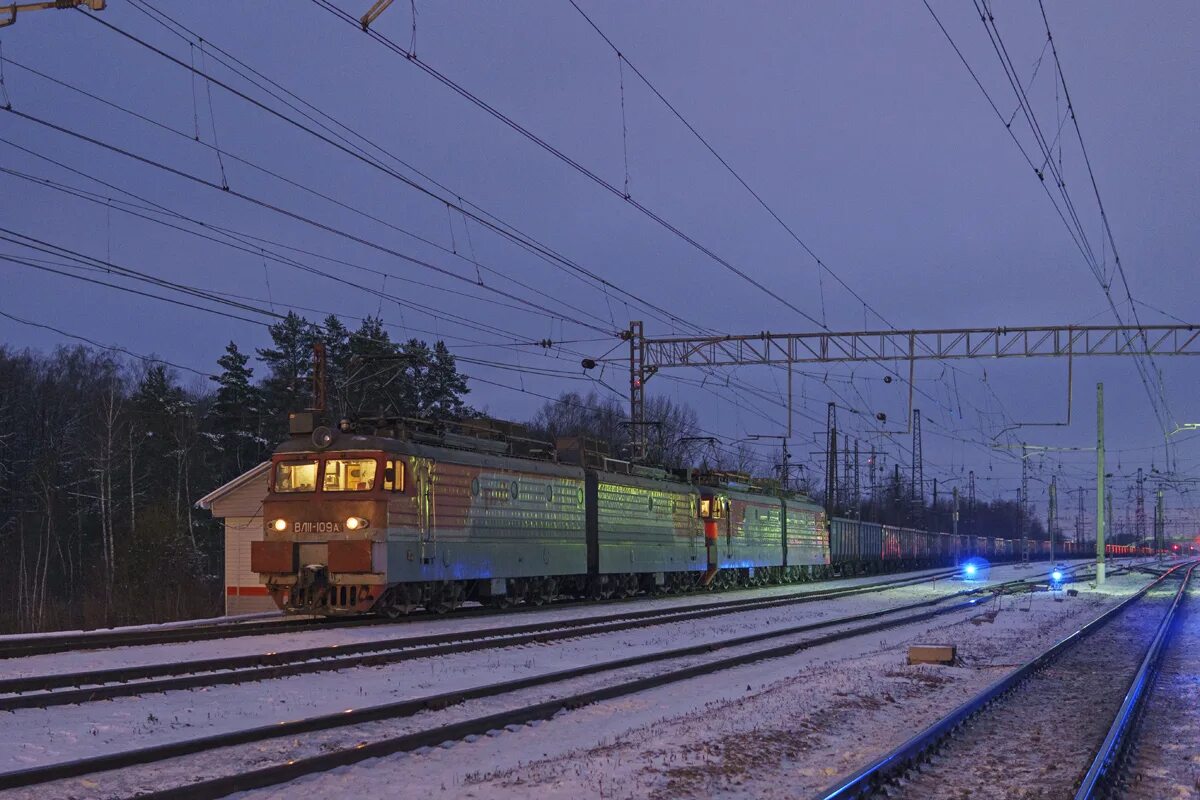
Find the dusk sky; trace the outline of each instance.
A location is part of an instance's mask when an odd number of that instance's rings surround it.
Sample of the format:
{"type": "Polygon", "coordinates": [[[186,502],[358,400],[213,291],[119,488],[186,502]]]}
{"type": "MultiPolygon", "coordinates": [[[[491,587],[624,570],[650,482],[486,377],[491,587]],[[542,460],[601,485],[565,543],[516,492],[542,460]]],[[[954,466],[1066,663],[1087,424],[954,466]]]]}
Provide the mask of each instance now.
{"type": "MultiPolygon", "coordinates": [[[[629,299],[630,294],[707,330],[726,333],[938,327],[1116,323],[1097,280],[1009,131],[1042,167],[1041,155],[973,3],[929,1],[1004,118],[1001,122],[923,2],[578,3],[629,61],[624,65],[569,1],[489,3],[415,1],[417,57],[605,181],[629,196],[809,317],[757,288],[325,8],[297,0],[193,3],[110,0],[107,10],[30,12],[0,31],[5,102],[17,113],[0,113],[0,185],[5,239],[35,238],[103,261],[237,299],[253,309],[235,310],[2,241],[0,255],[37,261],[68,276],[0,260],[0,312],[209,374],[230,339],[247,351],[268,343],[265,312],[384,318],[394,338],[445,339],[474,380],[469,402],[495,416],[527,420],[546,396],[569,390],[625,393],[629,378],[617,363],[584,375],[579,360],[607,354],[631,319],[644,320],[649,337],[682,333],[682,325],[629,299]],[[305,124],[312,123],[219,63],[230,54],[377,145],[392,175],[349,156],[111,29],[125,32],[305,124]],[[396,174],[525,233],[616,288],[609,289],[525,250],[396,178],[396,174]],[[633,73],[639,69],[826,265],[879,313],[870,312],[812,258],[633,73]],[[236,320],[82,281],[81,276],[238,314],[236,320]],[[208,181],[205,185],[41,124],[35,118],[208,181]],[[193,234],[225,227],[254,244],[236,249],[193,234]],[[155,21],[152,8],[204,39],[203,46],[155,21]],[[330,274],[326,278],[280,262],[278,254],[330,274]],[[29,179],[49,179],[93,198],[68,194],[29,179]]],[[[1200,251],[1200,7],[1195,2],[1115,3],[1045,0],[1053,40],[1118,252],[1142,323],[1199,322],[1196,253],[1200,251]]],[[[967,470],[976,471],[980,498],[1017,497],[1020,457],[993,445],[1095,446],[1095,383],[1105,382],[1108,449],[1119,519],[1123,520],[1136,468],[1167,470],[1163,434],[1132,358],[1076,359],[1071,426],[1017,428],[1017,423],[1062,421],[1066,415],[1066,361],[1047,359],[919,364],[916,385],[924,432],[925,476],[964,490],[967,470]]],[[[1132,320],[1057,74],[1037,0],[990,4],[998,30],[1064,177],[1084,232],[1126,321],[1132,320]]],[[[908,397],[905,364],[804,367],[797,374],[792,458],[819,470],[826,402],[834,400],[849,432],[907,470],[910,439],[903,433],[908,397]]],[[[728,449],[747,436],[786,432],[786,374],[772,368],[743,368],[713,376],[679,369],[656,376],[647,389],[691,404],[728,449]]],[[[1030,499],[1043,509],[1051,474],[1065,491],[1095,488],[1094,452],[1083,450],[1035,456],[1030,499]]],[[[1200,431],[1174,435],[1167,515],[1195,523],[1200,431]]],[[[1200,422],[1196,360],[1158,357],[1170,425],[1200,422]]],[[[77,340],[0,317],[0,344],[46,351],[77,340]]],[[[414,42],[411,3],[397,0],[374,27],[405,50],[414,42]]],[[[1074,530],[1075,494],[1061,499],[1063,528],[1074,530]]],[[[356,19],[371,0],[335,3],[356,19]]],[[[202,385],[207,379],[180,370],[181,381],[202,385]]],[[[779,444],[759,442],[765,459],[779,444]]]]}

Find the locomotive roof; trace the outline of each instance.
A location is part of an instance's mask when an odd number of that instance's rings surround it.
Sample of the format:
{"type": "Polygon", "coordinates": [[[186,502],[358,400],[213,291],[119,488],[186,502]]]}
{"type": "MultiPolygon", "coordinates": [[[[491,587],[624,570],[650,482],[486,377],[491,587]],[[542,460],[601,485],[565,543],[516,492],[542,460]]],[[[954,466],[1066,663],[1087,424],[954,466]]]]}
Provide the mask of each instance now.
{"type": "MultiPolygon", "coordinates": [[[[717,492],[751,502],[766,502],[777,501],[782,497],[778,494],[751,491],[736,487],[701,485],[669,476],[653,477],[598,470],[586,470],[582,467],[545,460],[417,443],[407,439],[343,432],[332,430],[333,440],[327,447],[317,448],[307,436],[294,436],[280,444],[275,451],[275,455],[319,455],[332,453],[375,452],[395,453],[488,468],[510,469],[530,473],[582,479],[586,471],[594,471],[606,481],[623,485],[679,491],[717,492]]],[[[812,504],[811,499],[803,495],[785,494],[789,505],[812,504]]]]}

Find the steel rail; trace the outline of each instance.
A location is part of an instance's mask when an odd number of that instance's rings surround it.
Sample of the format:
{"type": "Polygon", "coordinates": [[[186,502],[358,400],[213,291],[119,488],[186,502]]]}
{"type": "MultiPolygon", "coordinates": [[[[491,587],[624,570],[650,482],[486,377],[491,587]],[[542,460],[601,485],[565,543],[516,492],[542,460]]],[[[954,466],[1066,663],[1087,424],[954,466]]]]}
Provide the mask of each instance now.
{"type": "Polygon", "coordinates": [[[149,693],[245,682],[361,666],[369,666],[464,652],[541,643],[730,614],[748,612],[892,590],[945,579],[946,573],[931,576],[768,598],[745,598],[673,609],[654,609],[488,629],[379,640],[370,642],[322,646],[256,654],[14,678],[0,680],[0,707],[0,711],[78,703],[149,693]]]}
{"type": "Polygon", "coordinates": [[[1188,570],[1178,591],[1143,659],[1106,736],[1075,795],[1075,800],[1090,800],[1104,795],[1112,785],[1116,772],[1132,742],[1134,729],[1150,693],[1175,622],[1196,566],[1192,566],[1188,570]]]}
{"type": "Polygon", "coordinates": [[[869,797],[920,762],[945,739],[971,718],[1087,637],[1121,614],[1186,564],[1178,564],[1123,601],[1073,632],[1016,670],[997,681],[932,725],[869,765],[839,781],[816,796],[820,800],[848,800],[869,797]]]}
{"type": "MultiPolygon", "coordinates": [[[[359,616],[348,618],[290,618],[267,622],[235,623],[221,623],[152,630],[110,631],[0,638],[0,660],[5,659],[64,652],[174,643],[271,634],[289,629],[354,627],[384,624],[402,624],[403,620],[372,616],[359,616]]],[[[543,606],[519,606],[498,612],[493,609],[467,609],[456,612],[454,617],[483,616],[498,613],[519,613],[543,609],[543,606]]],[[[589,601],[587,605],[617,604],[646,597],[637,597],[603,601],[589,601]]],[[[917,579],[910,575],[889,580],[878,584],[917,579]]],[[[434,615],[423,614],[405,618],[416,620],[427,619],[434,615]]],[[[833,586],[827,591],[840,591],[850,587],[833,586]]],[[[569,605],[575,601],[566,600],[554,605],[569,605]]],[[[837,578],[824,581],[832,583],[846,578],[837,578]]],[[[942,569],[949,575],[955,570],[942,569]]],[[[733,587],[734,592],[747,587],[733,587]]]]}
{"type": "MultiPolygon", "coordinates": [[[[611,685],[491,715],[346,748],[307,758],[293,759],[284,764],[211,779],[140,796],[161,798],[212,797],[274,785],[302,776],[388,754],[413,750],[512,725],[547,719],[565,709],[571,709],[759,661],[787,656],[812,648],[973,608],[988,598],[978,597],[944,608],[938,608],[895,619],[875,621],[859,627],[611,685]]],[[[227,733],[37,767],[0,774],[0,789],[10,789],[150,763],[224,747],[367,722],[408,717],[425,710],[440,710],[469,700],[492,697],[596,674],[691,656],[703,656],[720,649],[893,615],[900,609],[883,610],[717,642],[657,652],[489,685],[227,733]]],[[[918,605],[931,605],[939,601],[926,601],[918,605]]]]}
{"type": "Polygon", "coordinates": [[[330,619],[305,617],[307,618],[286,618],[268,622],[227,623],[187,626],[157,630],[151,629],[120,631],[86,632],[73,634],[19,637],[0,639],[0,660],[30,656],[131,646],[163,644],[260,635],[312,628],[354,627],[379,623],[379,619],[362,617],[330,619]]]}

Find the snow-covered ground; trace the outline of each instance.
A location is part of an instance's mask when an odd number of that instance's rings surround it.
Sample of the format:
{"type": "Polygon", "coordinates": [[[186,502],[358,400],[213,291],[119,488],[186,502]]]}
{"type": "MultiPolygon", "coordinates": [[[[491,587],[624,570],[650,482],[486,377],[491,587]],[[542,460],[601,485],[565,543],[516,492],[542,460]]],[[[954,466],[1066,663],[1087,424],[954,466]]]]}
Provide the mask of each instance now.
{"type": "MultiPolygon", "coordinates": [[[[515,625],[578,619],[649,610],[671,610],[744,598],[764,598],[853,587],[901,577],[918,577],[946,570],[928,570],[897,576],[874,576],[808,584],[778,586],[718,593],[639,599],[610,604],[566,605],[536,611],[526,610],[480,616],[424,617],[397,623],[344,628],[307,628],[282,633],[204,641],[124,647],[33,656],[0,660],[0,678],[7,678],[80,672],[126,666],[192,661],[209,658],[285,651],[311,647],[353,644],[448,633],[484,630],[515,625]]],[[[1044,574],[1044,564],[1036,567],[996,566],[985,583],[1044,574]]],[[[947,579],[933,585],[940,590],[950,586],[962,588],[962,582],[947,579]]],[[[797,607],[809,609],[825,604],[819,602],[797,607]]]]}
{"type": "Polygon", "coordinates": [[[1065,798],[1073,795],[1105,737],[1129,685],[1179,586],[1176,581],[1165,581],[1122,613],[973,719],[924,766],[907,778],[894,796],[919,800],[958,800],[964,796],[977,800],[1007,800],[1011,798],[1065,798]]]}
{"type": "MultiPolygon", "coordinates": [[[[802,731],[827,716],[819,709],[840,697],[859,696],[858,686],[883,687],[898,706],[930,681],[943,682],[938,670],[901,668],[903,642],[931,636],[965,644],[969,667],[950,668],[947,686],[972,687],[971,676],[983,675],[980,686],[996,676],[987,641],[966,643],[986,630],[1012,639],[999,648],[1008,663],[1023,646],[1031,654],[1146,578],[1115,578],[1104,590],[1056,603],[1047,595],[1001,601],[994,621],[976,626],[934,621],[832,645],[576,711],[538,727],[454,747],[455,753],[478,745],[479,754],[452,758],[464,771],[439,774],[449,765],[432,753],[383,760],[376,764],[405,764],[391,779],[408,781],[409,767],[439,761],[423,780],[445,796],[464,796],[476,782],[487,782],[487,789],[523,796],[520,782],[552,774],[565,752],[615,748],[617,737],[628,737],[626,760],[649,759],[668,742],[637,743],[649,733],[637,727],[668,719],[694,738],[711,716],[727,725],[757,722],[757,717],[794,720],[802,731]],[[525,776],[505,772],[544,755],[549,760],[525,776]],[[748,715],[729,705],[748,703],[762,707],[748,715]],[[791,710],[780,718],[775,705],[791,710]],[[541,730],[560,730],[546,739],[541,730]]],[[[834,617],[841,617],[950,593],[963,587],[959,582],[941,581],[933,585],[667,625],[552,644],[429,659],[393,665],[45,710],[23,710],[4,716],[4,728],[21,734],[0,738],[0,769],[8,770],[407,698],[508,679],[834,617]]],[[[187,758],[145,770],[30,790],[26,796],[107,796],[214,773],[250,768],[348,743],[442,724],[698,662],[698,657],[561,683],[401,720],[305,736],[302,741],[275,741],[187,758]]],[[[994,567],[992,581],[1037,574],[1033,568],[994,567]]],[[[557,613],[573,617],[592,609],[572,608],[518,615],[522,622],[557,613]]],[[[242,641],[194,643],[206,657],[242,641]]],[[[581,783],[554,776],[547,785],[593,786],[597,778],[580,773],[581,783]]],[[[641,777],[634,775],[624,794],[640,794],[641,777]]],[[[435,621],[445,625],[480,625],[477,619],[435,621]]],[[[353,637],[364,630],[318,632],[353,637]]],[[[663,751],[664,766],[682,755],[663,751]]],[[[338,779],[358,780],[353,768],[338,779]]],[[[665,602],[694,602],[697,598],[675,598],[665,602]]],[[[709,659],[734,654],[728,649],[709,659]]]]}

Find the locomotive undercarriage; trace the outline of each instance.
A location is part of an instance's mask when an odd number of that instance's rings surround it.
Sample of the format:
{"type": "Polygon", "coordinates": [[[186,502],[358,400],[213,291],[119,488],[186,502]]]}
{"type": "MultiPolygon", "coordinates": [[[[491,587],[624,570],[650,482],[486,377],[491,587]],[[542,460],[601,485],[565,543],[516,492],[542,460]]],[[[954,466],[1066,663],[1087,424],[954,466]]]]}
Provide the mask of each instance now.
{"type": "Polygon", "coordinates": [[[490,581],[436,581],[395,584],[385,589],[372,611],[391,618],[397,618],[423,610],[435,613],[446,613],[471,600],[489,607],[502,609],[522,605],[540,606],[562,598],[597,600],[621,599],[638,595],[669,595],[806,582],[831,577],[832,567],[821,565],[785,567],[736,568],[719,570],[708,585],[703,584],[704,572],[652,573],[631,573],[596,576],[548,576],[502,579],[503,590],[496,592],[490,581]]]}
{"type": "Polygon", "coordinates": [[[839,564],[720,569],[706,586],[702,572],[650,573],[631,573],[596,576],[543,576],[482,581],[476,580],[415,582],[381,586],[327,583],[320,574],[291,586],[285,606],[290,613],[334,614],[371,613],[397,618],[421,611],[446,613],[472,601],[494,608],[503,609],[519,605],[540,606],[562,598],[585,600],[610,600],[642,595],[670,595],[807,582],[835,577],[858,576],[938,566],[940,562],[934,559],[887,562],[847,562],[839,564]]]}

